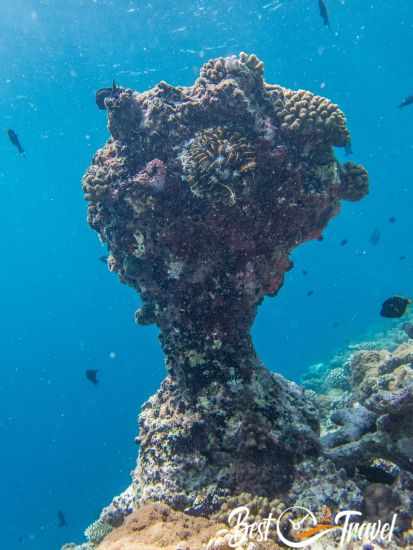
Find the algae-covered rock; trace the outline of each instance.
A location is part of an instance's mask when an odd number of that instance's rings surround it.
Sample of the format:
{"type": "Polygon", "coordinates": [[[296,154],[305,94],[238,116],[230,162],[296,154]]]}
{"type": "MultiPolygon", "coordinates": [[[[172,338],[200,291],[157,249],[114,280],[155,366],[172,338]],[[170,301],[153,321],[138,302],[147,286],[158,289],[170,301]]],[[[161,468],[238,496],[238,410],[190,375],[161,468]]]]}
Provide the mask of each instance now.
{"type": "MultiPolygon", "coordinates": [[[[323,462],[319,434],[319,411],[312,396],[297,385],[267,371],[257,359],[249,333],[259,305],[266,296],[275,296],[283,284],[285,274],[292,266],[289,253],[303,242],[319,238],[330,219],[338,213],[341,200],[357,200],[367,193],[367,172],[357,165],[340,166],[332,147],[347,147],[351,142],[344,115],[337,105],[308,91],[294,91],[263,81],[263,63],[255,56],[244,54],[207,61],[193,86],[179,87],[162,82],[144,93],[118,87],[105,101],[112,138],[97,153],[83,180],[89,222],[109,249],[110,270],[140,294],[144,304],[135,317],[139,324],[155,323],[160,328],[160,340],[166,356],[167,377],[156,394],[144,404],[140,417],[139,458],[132,486],[141,503],[158,500],[198,517],[217,513],[228,500],[244,493],[269,502],[308,499],[316,506],[351,501],[341,489],[348,481],[339,477],[332,462],[323,462]],[[326,472],[325,491],[312,491],[310,484],[317,476],[317,467],[326,472]]],[[[357,489],[349,481],[347,495],[357,496],[357,489]]],[[[343,383],[337,371],[336,384],[343,383]]]]}

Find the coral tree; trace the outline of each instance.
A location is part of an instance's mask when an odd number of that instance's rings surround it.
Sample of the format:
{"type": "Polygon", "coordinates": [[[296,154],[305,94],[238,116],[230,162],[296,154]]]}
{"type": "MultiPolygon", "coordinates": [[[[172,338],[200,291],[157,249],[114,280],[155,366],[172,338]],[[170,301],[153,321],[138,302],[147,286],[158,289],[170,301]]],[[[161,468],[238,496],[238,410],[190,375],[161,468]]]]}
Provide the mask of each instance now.
{"type": "Polygon", "coordinates": [[[263,81],[263,64],[252,54],[209,60],[192,87],[175,87],[164,82],[143,93],[121,88],[105,99],[111,136],[107,144],[98,151],[83,180],[89,222],[109,248],[108,268],[139,293],[144,304],[136,314],[137,323],[159,325],[168,375],[158,392],[144,405],[140,418],[140,458],[133,478],[143,501],[158,500],[194,514],[207,514],[217,509],[225,498],[246,492],[269,499],[293,492],[300,463],[313,477],[320,451],[318,413],[310,398],[296,385],[264,369],[255,354],[249,333],[258,306],[266,295],[274,296],[282,286],[285,272],[293,266],[288,255],[299,243],[319,238],[326,224],[338,212],[340,200],[358,200],[368,192],[367,172],[360,166],[350,163],[341,166],[334,156],[333,147],[346,147],[351,142],[343,112],[330,101],[306,91],[293,91],[263,81]]]}

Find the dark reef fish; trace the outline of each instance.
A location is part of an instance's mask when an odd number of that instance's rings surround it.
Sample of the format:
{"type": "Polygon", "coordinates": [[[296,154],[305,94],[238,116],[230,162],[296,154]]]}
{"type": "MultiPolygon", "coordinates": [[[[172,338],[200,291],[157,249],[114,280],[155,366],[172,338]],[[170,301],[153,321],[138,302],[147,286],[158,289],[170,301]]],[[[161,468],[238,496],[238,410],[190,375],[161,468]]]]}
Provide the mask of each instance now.
{"type": "Polygon", "coordinates": [[[58,518],[58,527],[63,527],[67,526],[67,524],[64,513],[60,510],[59,509],[57,514],[58,518]]]}
{"type": "Polygon", "coordinates": [[[396,223],[397,219],[396,221],[396,217],[392,216],[391,216],[388,221],[390,221],[388,222],[392,224],[396,223]]]}
{"type": "Polygon", "coordinates": [[[340,246],[346,246],[348,244],[348,240],[347,239],[343,239],[340,243],[340,246]]]}
{"type": "Polygon", "coordinates": [[[380,313],[381,317],[392,318],[400,318],[407,312],[408,306],[412,303],[411,299],[399,296],[394,296],[387,299],[383,304],[380,313]]]}
{"type": "Polygon", "coordinates": [[[358,473],[364,478],[371,483],[380,483],[384,484],[385,483],[389,484],[394,483],[395,479],[394,475],[388,474],[385,470],[378,467],[361,465],[357,467],[358,473]]]}
{"type": "Polygon", "coordinates": [[[413,95],[411,95],[407,97],[399,104],[399,107],[400,109],[413,104],[413,95]]]}
{"type": "Polygon", "coordinates": [[[325,0],[319,0],[319,9],[320,15],[323,21],[324,25],[330,28],[330,21],[328,12],[325,0]]]}
{"type": "Polygon", "coordinates": [[[307,296],[311,296],[315,293],[314,292],[313,290],[309,290],[307,293],[307,296]]]}
{"type": "Polygon", "coordinates": [[[370,244],[374,246],[375,246],[379,243],[381,236],[380,230],[377,228],[375,228],[371,235],[369,239],[370,244]]]}
{"type": "Polygon", "coordinates": [[[13,129],[8,129],[7,132],[9,138],[11,142],[18,150],[20,154],[24,154],[24,150],[17,135],[13,129]]]}
{"type": "Polygon", "coordinates": [[[107,265],[108,256],[103,256],[105,255],[99,257],[99,259],[100,261],[106,265],[107,265]]]}
{"type": "Polygon", "coordinates": [[[85,371],[86,378],[92,383],[95,385],[99,384],[98,383],[97,374],[98,370],[96,369],[89,369],[85,371]]]}
{"type": "Polygon", "coordinates": [[[106,109],[105,104],[105,100],[106,98],[115,96],[119,93],[119,89],[114,80],[113,79],[112,87],[108,87],[102,88],[96,91],[96,104],[100,110],[104,110],[106,109]]]}

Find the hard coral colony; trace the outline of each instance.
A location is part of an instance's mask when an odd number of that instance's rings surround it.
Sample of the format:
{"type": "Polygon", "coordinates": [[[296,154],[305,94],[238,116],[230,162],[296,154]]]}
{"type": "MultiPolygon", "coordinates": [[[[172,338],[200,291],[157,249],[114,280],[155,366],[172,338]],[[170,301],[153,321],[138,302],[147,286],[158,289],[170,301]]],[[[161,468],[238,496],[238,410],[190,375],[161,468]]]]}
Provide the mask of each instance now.
{"type": "Polygon", "coordinates": [[[299,386],[265,370],[255,353],[249,332],[258,307],[266,295],[275,295],[283,284],[285,272],[293,266],[288,256],[297,245],[318,237],[339,208],[340,200],[359,200],[369,191],[366,169],[353,163],[339,164],[332,147],[346,147],[351,140],[342,111],[330,101],[306,91],[293,91],[263,81],[263,64],[255,55],[241,55],[207,61],[193,87],[175,87],[164,82],[143,93],[121,88],[105,100],[112,138],[96,155],[83,180],[89,222],[109,248],[111,271],[140,294],[144,304],[136,316],[138,322],[158,324],[168,374],[158,392],[144,404],[140,417],[140,453],[132,484],[135,502],[160,501],[193,514],[210,515],[241,494],[270,501],[281,497],[286,504],[297,502],[314,506],[348,506],[360,503],[358,487],[321,454],[318,413],[311,398],[299,386]],[[328,489],[314,492],[315,485],[328,489]]]}

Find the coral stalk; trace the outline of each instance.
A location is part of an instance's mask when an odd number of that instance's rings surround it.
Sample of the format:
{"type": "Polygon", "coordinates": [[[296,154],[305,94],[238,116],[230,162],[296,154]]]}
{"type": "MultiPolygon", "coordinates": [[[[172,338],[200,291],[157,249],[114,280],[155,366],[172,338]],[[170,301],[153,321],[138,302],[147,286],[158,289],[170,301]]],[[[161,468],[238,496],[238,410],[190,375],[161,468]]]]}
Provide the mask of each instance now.
{"type": "Polygon", "coordinates": [[[347,147],[351,139],[342,111],[328,100],[305,91],[293,91],[263,81],[263,63],[251,54],[208,61],[193,87],[175,87],[163,82],[144,93],[118,88],[117,93],[105,100],[112,138],[97,154],[82,183],[89,205],[88,220],[110,249],[109,268],[141,295],[143,305],[136,315],[138,323],[159,325],[168,374],[159,391],[144,405],[140,420],[140,456],[134,482],[140,488],[141,500],[160,500],[195,513],[208,514],[230,496],[245,492],[265,496],[288,495],[301,461],[317,458],[320,452],[318,416],[310,398],[298,386],[263,368],[256,357],[249,333],[259,305],[266,295],[274,296],[282,286],[285,273],[293,266],[288,256],[295,247],[310,239],[319,238],[328,221],[338,213],[341,199],[358,200],[368,192],[367,172],[356,164],[341,166],[334,156],[333,147],[347,147]]]}

